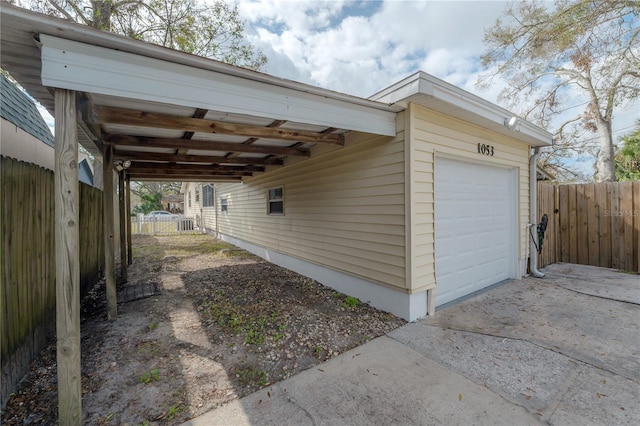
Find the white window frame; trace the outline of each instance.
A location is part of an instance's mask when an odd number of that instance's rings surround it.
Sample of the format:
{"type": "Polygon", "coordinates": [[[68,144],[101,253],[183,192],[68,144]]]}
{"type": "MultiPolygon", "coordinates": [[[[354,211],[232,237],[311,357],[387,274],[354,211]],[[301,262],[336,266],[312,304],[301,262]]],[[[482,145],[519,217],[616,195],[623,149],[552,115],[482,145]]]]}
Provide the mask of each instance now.
{"type": "Polygon", "coordinates": [[[203,185],[202,190],[202,207],[214,207],[215,205],[215,190],[214,185],[209,184],[207,185],[203,185]],[[206,192],[210,189],[211,191],[210,198],[206,197],[206,192]],[[210,201],[210,204],[206,204],[208,203],[205,201],[210,201]]]}
{"type": "Polygon", "coordinates": [[[220,209],[221,213],[228,213],[228,201],[227,197],[220,197],[220,209]]]}
{"type": "Polygon", "coordinates": [[[284,207],[284,187],[283,185],[267,189],[267,214],[274,216],[282,216],[285,214],[284,207]],[[281,203],[281,211],[272,212],[272,205],[277,203],[281,203]],[[272,192],[280,189],[281,195],[279,198],[276,194],[272,199],[272,192]]]}

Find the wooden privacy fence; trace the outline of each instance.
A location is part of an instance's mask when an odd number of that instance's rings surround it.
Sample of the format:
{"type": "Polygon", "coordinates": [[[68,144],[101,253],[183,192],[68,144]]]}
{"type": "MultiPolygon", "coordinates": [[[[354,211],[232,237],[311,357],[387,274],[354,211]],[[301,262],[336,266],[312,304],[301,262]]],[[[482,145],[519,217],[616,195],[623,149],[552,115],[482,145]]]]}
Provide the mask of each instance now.
{"type": "Polygon", "coordinates": [[[549,219],[549,223],[542,252],[539,256],[539,266],[559,262],[563,262],[605,267],[640,272],[640,181],[590,184],[555,185],[538,183],[538,222],[546,212],[549,219]]]}
{"type": "MultiPolygon", "coordinates": [[[[53,172],[31,164],[0,156],[0,313],[1,389],[0,402],[3,407],[8,397],[44,345],[47,336],[53,332],[55,324],[55,276],[54,183],[53,172]]],[[[98,280],[104,267],[104,247],[102,227],[102,191],[80,183],[80,249],[78,255],[80,264],[81,284],[81,293],[85,294],[98,280]]]]}

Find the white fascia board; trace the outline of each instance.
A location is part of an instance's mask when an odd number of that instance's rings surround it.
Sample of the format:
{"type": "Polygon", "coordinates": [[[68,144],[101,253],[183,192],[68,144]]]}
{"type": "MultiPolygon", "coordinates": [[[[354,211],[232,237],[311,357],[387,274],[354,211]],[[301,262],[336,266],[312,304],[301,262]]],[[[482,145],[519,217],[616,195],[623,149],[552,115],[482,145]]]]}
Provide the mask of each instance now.
{"type": "MultiPolygon", "coordinates": [[[[426,95],[477,116],[494,124],[504,126],[505,120],[515,115],[507,110],[480,97],[442,80],[420,71],[381,91],[369,98],[380,102],[398,105],[405,107],[412,97],[418,95],[426,95]]],[[[509,132],[514,138],[518,138],[518,133],[523,134],[528,141],[534,142],[533,146],[546,146],[552,144],[552,134],[541,128],[521,118],[516,129],[509,132]]]]}
{"type": "MultiPolygon", "coordinates": [[[[488,101],[445,82],[429,79],[419,86],[426,86],[423,93],[427,93],[437,99],[465,110],[471,113],[482,117],[492,122],[500,125],[504,125],[505,121],[514,115],[513,113],[488,101]]],[[[552,141],[552,134],[541,128],[523,119],[519,118],[518,126],[513,132],[513,137],[518,138],[517,134],[521,133],[540,142],[534,146],[544,146],[551,145],[552,141]]]]}
{"type": "Polygon", "coordinates": [[[162,103],[313,124],[390,136],[396,136],[395,111],[381,103],[379,108],[345,100],[329,91],[324,94],[311,93],[244,78],[111,49],[86,44],[41,34],[40,39],[42,54],[42,82],[45,86],[162,103]]]}

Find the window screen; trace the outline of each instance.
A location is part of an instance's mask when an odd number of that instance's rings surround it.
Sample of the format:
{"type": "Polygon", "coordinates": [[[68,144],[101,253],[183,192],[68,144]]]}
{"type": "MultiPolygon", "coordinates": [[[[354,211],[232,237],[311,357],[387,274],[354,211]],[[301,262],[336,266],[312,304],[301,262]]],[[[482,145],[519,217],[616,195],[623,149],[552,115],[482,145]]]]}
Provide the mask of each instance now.
{"type": "Polygon", "coordinates": [[[278,188],[268,189],[268,215],[284,215],[284,196],[283,187],[276,187],[278,188]]]}

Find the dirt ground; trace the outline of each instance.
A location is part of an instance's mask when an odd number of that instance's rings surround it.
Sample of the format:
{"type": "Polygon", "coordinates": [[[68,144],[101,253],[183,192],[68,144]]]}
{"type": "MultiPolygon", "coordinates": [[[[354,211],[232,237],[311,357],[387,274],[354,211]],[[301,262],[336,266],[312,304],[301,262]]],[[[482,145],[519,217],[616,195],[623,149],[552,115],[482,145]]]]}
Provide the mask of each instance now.
{"type": "MultiPolygon", "coordinates": [[[[84,425],[174,425],[314,366],[400,326],[404,321],[323,286],[314,281],[274,265],[207,235],[194,234],[162,237],[133,236],[133,264],[129,268],[129,281],[118,291],[123,298],[126,290],[157,287],[160,294],[118,304],[118,321],[107,322],[104,282],[100,282],[83,303],[82,328],[82,382],[84,425]]],[[[55,345],[53,339],[36,362],[2,412],[2,424],[56,424],[57,404],[55,345]]]]}

